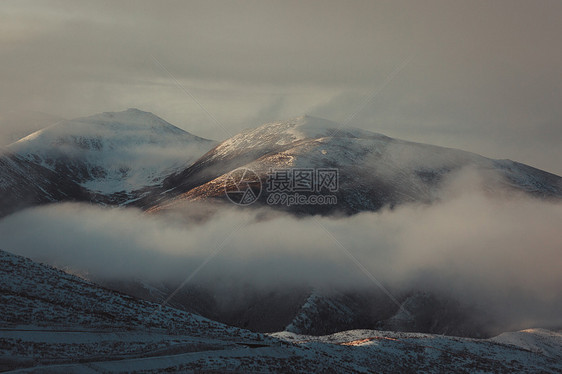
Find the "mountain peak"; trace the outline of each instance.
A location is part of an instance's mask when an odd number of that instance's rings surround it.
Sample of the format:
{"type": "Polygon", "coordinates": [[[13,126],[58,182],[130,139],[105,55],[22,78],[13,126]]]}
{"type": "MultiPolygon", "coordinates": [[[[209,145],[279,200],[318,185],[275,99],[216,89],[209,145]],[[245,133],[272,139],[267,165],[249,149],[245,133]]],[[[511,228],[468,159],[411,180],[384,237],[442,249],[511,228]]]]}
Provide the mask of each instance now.
{"type": "Polygon", "coordinates": [[[72,121],[101,124],[113,124],[118,123],[124,125],[133,125],[143,127],[158,125],[171,128],[177,128],[163,119],[152,113],[135,108],[130,108],[126,110],[117,112],[104,112],[85,117],[78,118],[72,121]]]}
{"type": "Polygon", "coordinates": [[[217,154],[229,152],[235,149],[239,151],[251,149],[272,149],[276,147],[283,147],[306,139],[337,138],[385,139],[386,140],[391,139],[383,135],[370,131],[352,127],[322,118],[306,115],[297,117],[283,121],[275,121],[264,124],[256,128],[247,130],[232,137],[226,140],[217,147],[217,154]]]}
{"type": "Polygon", "coordinates": [[[298,139],[307,138],[338,137],[366,138],[379,137],[383,135],[370,131],[350,126],[342,122],[337,122],[319,117],[312,116],[305,114],[307,115],[300,116],[286,122],[289,126],[288,131],[298,139]]]}
{"type": "Polygon", "coordinates": [[[137,108],[128,108],[128,109],[120,111],[112,112],[106,112],[98,113],[87,117],[103,115],[109,116],[113,116],[125,114],[135,114],[140,115],[138,114],[155,116],[153,113],[141,110],[137,108]]]}
{"type": "Polygon", "coordinates": [[[130,135],[137,137],[142,137],[157,136],[163,134],[169,134],[177,136],[194,136],[160,118],[152,113],[139,110],[135,108],[131,108],[120,112],[105,112],[69,120],[63,120],[29,135],[10,145],[10,147],[15,147],[31,141],[38,141],[52,143],[60,143],[62,139],[93,137],[116,138],[128,137],[130,135]]]}
{"type": "Polygon", "coordinates": [[[36,132],[8,146],[9,150],[28,160],[54,171],[64,171],[78,184],[91,190],[107,193],[130,191],[159,182],[163,175],[190,164],[212,147],[214,142],[196,136],[174,126],[156,115],[133,108],[118,112],[106,112],[62,122],[36,132]]]}
{"type": "Polygon", "coordinates": [[[326,119],[318,117],[308,115],[304,115],[295,118],[291,122],[295,123],[296,127],[319,128],[327,129],[330,128],[336,128],[340,125],[333,121],[326,119]]]}

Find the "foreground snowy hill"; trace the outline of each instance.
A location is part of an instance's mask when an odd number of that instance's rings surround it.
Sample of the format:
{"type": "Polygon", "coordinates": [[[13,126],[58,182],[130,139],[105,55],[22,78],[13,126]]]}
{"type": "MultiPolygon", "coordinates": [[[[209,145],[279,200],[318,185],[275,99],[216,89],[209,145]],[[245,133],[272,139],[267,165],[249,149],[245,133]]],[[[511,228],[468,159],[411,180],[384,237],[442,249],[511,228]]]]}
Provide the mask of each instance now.
{"type": "Polygon", "coordinates": [[[530,330],[503,334],[495,338],[481,340],[424,334],[383,332],[374,330],[358,330],[317,337],[284,332],[268,335],[263,335],[228,326],[182,311],[133,298],[101,287],[77,277],[0,250],[0,370],[20,369],[19,372],[63,372],[67,373],[112,372],[178,372],[206,371],[215,372],[299,372],[353,373],[422,371],[427,372],[535,372],[556,373],[562,371],[562,337],[560,333],[544,330],[530,330]]]}
{"type": "MultiPolygon", "coordinates": [[[[270,170],[289,169],[337,169],[339,173],[339,185],[335,194],[338,203],[327,206],[311,205],[292,206],[290,211],[311,214],[338,210],[348,213],[372,210],[409,202],[433,202],[442,196],[444,183],[448,177],[467,168],[472,168],[482,177],[484,188],[491,192],[506,190],[519,191],[541,197],[562,198],[562,177],[512,161],[489,159],[470,152],[394,139],[383,135],[359,129],[345,127],[340,130],[337,123],[314,117],[305,116],[288,121],[268,123],[255,129],[244,132],[224,141],[185,170],[166,179],[162,187],[169,192],[153,209],[172,208],[181,202],[225,197],[225,190],[232,191],[238,188],[229,174],[238,168],[246,168],[256,172],[265,188],[270,170]]],[[[268,200],[269,194],[263,187],[258,202],[265,204],[268,200]]]]}
{"type": "Polygon", "coordinates": [[[61,174],[91,191],[109,195],[121,192],[128,193],[150,186],[158,185],[164,177],[188,166],[213,146],[213,141],[195,136],[176,127],[153,114],[135,109],[129,109],[122,112],[109,112],[67,121],[62,121],[32,134],[10,145],[10,151],[29,161],[61,174]]]}

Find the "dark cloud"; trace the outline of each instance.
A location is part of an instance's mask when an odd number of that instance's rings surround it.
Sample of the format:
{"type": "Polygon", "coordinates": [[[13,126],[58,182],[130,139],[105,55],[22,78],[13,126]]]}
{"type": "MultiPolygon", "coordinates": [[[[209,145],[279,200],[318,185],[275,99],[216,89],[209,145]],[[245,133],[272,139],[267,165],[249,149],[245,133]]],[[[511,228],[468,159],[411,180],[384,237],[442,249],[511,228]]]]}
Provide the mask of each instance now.
{"type": "Polygon", "coordinates": [[[335,120],[344,120],[408,55],[414,58],[355,118],[354,125],[408,139],[464,148],[495,157],[510,158],[560,174],[562,127],[559,100],[562,95],[562,51],[560,45],[562,3],[555,1],[450,2],[445,0],[421,2],[406,1],[341,3],[337,2],[168,2],[164,5],[148,1],[99,2],[63,1],[13,1],[0,4],[0,47],[2,51],[0,113],[7,109],[46,111],[67,118],[134,107],[152,111],[189,131],[208,138],[219,139],[227,136],[151,57],[155,56],[231,133],[266,121],[310,113],[335,120]]]}

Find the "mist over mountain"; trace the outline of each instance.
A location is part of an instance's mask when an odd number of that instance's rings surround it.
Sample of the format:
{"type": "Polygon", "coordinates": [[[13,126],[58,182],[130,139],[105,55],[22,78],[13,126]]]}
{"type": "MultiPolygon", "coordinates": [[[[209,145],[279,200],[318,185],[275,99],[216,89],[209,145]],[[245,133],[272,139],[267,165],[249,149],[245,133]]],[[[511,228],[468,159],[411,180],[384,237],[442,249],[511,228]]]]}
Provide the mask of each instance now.
{"type": "Polygon", "coordinates": [[[122,112],[104,113],[68,121],[58,121],[15,142],[0,150],[0,155],[4,160],[0,172],[3,177],[2,189],[4,202],[0,207],[0,216],[22,208],[50,202],[79,201],[113,205],[120,205],[139,198],[151,187],[158,186],[165,177],[187,167],[214,145],[214,141],[201,138],[183,131],[151,113],[141,111],[137,109],[130,109],[122,112]]]}
{"type": "Polygon", "coordinates": [[[562,220],[562,177],[510,160],[495,160],[465,151],[411,142],[309,116],[268,123],[218,143],[192,135],[145,111],[130,109],[122,112],[104,113],[63,122],[44,128],[6,147],[0,156],[1,191],[0,248],[46,263],[120,292],[236,327],[258,332],[313,335],[323,335],[356,329],[375,329],[486,338],[508,331],[534,328],[561,329],[562,323],[558,310],[562,309],[559,224],[562,220]],[[336,199],[328,204],[282,204],[271,200],[270,179],[275,170],[336,171],[337,182],[333,189],[298,191],[305,196],[332,194],[336,199]],[[249,204],[239,204],[228,195],[248,188],[259,189],[249,204]],[[240,169],[255,176],[250,182],[234,178],[240,169]]]}
{"type": "MultiPolygon", "coordinates": [[[[335,193],[338,203],[330,206],[309,205],[289,207],[290,211],[307,214],[340,212],[349,214],[364,211],[375,211],[387,206],[394,206],[406,203],[432,203],[443,197],[444,181],[450,176],[470,168],[482,177],[483,187],[491,193],[523,192],[540,197],[560,199],[562,195],[562,177],[509,160],[494,160],[464,151],[394,139],[381,134],[355,128],[349,128],[328,120],[307,116],[302,116],[292,120],[268,123],[257,128],[243,132],[221,143],[188,168],[163,180],[162,189],[166,191],[166,197],[158,196],[156,205],[150,211],[172,207],[185,201],[209,200],[210,198],[225,199],[225,191],[237,189],[229,175],[238,168],[250,170],[258,174],[262,187],[258,202],[265,205],[270,194],[266,190],[268,175],[274,169],[334,169],[338,171],[339,187],[335,193]]],[[[146,207],[154,203],[149,200],[140,202],[146,207]]]]}
{"type": "Polygon", "coordinates": [[[532,327],[556,327],[562,324],[558,311],[562,302],[558,291],[561,284],[558,228],[562,215],[562,205],[520,196],[493,198],[475,188],[432,205],[407,205],[378,212],[366,212],[350,217],[298,218],[261,209],[244,210],[223,206],[204,221],[185,210],[147,216],[136,210],[99,208],[64,204],[30,210],[4,218],[0,223],[0,246],[41,261],[45,261],[118,289],[161,302],[193,273],[195,277],[170,301],[172,305],[235,325],[269,331],[295,325],[307,333],[338,331],[338,327],[359,328],[390,326],[396,329],[486,337],[502,331],[532,327]],[[399,308],[354,262],[347,250],[402,303],[417,293],[426,293],[405,304],[411,311],[411,322],[387,321],[399,308]],[[329,324],[322,314],[333,308],[326,304],[347,305],[347,312],[341,316],[347,323],[329,324]],[[313,299],[324,311],[307,309],[311,325],[293,322],[311,294],[317,294],[313,299]],[[425,316],[417,316],[416,305],[424,310],[425,316]],[[194,273],[208,259],[213,260],[194,273]],[[429,316],[440,316],[432,322],[429,316]]]}
{"type": "MultiPolygon", "coordinates": [[[[256,173],[261,184],[257,203],[265,206],[269,196],[266,186],[269,172],[278,169],[336,170],[337,175],[337,189],[333,191],[337,204],[309,204],[289,206],[278,204],[274,207],[300,214],[352,214],[363,211],[374,211],[407,203],[432,203],[442,198],[446,179],[470,168],[479,175],[486,190],[491,193],[523,192],[541,198],[559,199],[562,195],[562,177],[509,160],[493,160],[469,152],[399,140],[361,129],[342,127],[334,122],[309,116],[265,124],[255,129],[245,131],[218,144],[185,132],[151,113],[130,109],[122,112],[105,113],[58,123],[36,132],[8,146],[3,154],[30,164],[42,174],[50,174],[50,184],[81,186],[80,192],[54,198],[45,193],[26,200],[33,201],[84,201],[108,205],[132,205],[155,212],[189,201],[227,201],[225,192],[235,189],[230,176],[236,169],[244,168],[256,173]]],[[[9,195],[18,196],[17,187],[5,185],[5,200],[15,202],[9,195]]],[[[8,212],[16,209],[4,205],[1,210],[8,212]]],[[[6,166],[0,172],[11,173],[10,167],[6,166]]]]}
{"type": "Polygon", "coordinates": [[[129,109],[122,112],[104,113],[68,121],[63,121],[36,132],[8,146],[10,150],[28,160],[64,175],[92,191],[108,194],[119,192],[129,192],[158,183],[163,177],[189,165],[214,145],[213,141],[194,136],[172,125],[151,113],[141,111],[137,109],[129,109]]]}
{"type": "Polygon", "coordinates": [[[562,47],[562,0],[451,1],[447,0],[267,1],[218,2],[201,0],[166,1],[11,0],[0,4],[0,372],[43,373],[523,373],[562,374],[562,47]]]}

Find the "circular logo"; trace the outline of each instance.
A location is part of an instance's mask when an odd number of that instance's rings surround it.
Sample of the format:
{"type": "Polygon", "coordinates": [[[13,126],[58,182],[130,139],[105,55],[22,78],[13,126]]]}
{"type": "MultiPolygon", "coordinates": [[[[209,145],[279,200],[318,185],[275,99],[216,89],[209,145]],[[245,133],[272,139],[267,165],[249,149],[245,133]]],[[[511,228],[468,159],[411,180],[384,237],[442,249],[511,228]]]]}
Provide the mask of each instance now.
{"type": "Polygon", "coordinates": [[[250,169],[244,168],[239,168],[229,173],[225,185],[225,192],[228,199],[235,204],[245,206],[253,203],[260,197],[262,186],[261,180],[256,172],[250,169]]]}

